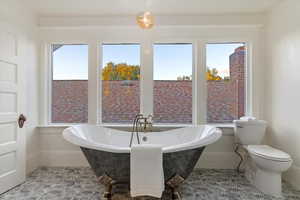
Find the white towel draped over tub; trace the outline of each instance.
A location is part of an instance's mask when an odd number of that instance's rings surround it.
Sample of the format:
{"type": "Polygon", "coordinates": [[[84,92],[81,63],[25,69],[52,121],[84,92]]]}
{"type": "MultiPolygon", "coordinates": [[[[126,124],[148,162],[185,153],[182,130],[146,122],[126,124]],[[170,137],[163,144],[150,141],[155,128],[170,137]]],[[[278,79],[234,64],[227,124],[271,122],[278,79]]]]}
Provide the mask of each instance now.
{"type": "Polygon", "coordinates": [[[132,197],[141,196],[150,196],[154,197],[161,198],[164,187],[163,159],[162,147],[157,145],[145,144],[141,144],[139,145],[134,145],[131,147],[130,164],[130,189],[132,197]]]}

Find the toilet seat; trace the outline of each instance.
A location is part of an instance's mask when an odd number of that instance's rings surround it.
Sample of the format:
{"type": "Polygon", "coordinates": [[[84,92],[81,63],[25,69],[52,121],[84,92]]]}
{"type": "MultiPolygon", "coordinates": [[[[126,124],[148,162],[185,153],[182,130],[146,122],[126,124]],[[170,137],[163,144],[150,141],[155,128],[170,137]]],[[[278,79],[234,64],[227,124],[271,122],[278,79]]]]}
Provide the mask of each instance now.
{"type": "Polygon", "coordinates": [[[288,162],[292,161],[290,155],[284,152],[267,145],[249,145],[247,148],[249,152],[255,155],[263,158],[266,159],[274,161],[283,162],[288,162]]]}

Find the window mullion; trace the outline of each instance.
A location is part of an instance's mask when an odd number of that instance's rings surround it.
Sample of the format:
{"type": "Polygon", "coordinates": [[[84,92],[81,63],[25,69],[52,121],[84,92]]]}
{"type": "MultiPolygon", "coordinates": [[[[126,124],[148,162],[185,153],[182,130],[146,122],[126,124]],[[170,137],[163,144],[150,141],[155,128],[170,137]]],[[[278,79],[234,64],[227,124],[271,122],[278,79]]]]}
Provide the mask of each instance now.
{"type": "Polygon", "coordinates": [[[196,57],[197,55],[196,64],[195,75],[197,76],[196,79],[196,90],[197,94],[196,96],[197,100],[197,104],[196,108],[197,112],[197,124],[204,124],[206,123],[206,119],[207,107],[206,108],[207,102],[207,97],[206,76],[206,52],[205,47],[206,43],[203,41],[199,41],[197,42],[197,46],[196,57]]]}
{"type": "Polygon", "coordinates": [[[198,69],[197,71],[197,42],[193,42],[192,45],[193,45],[192,60],[192,80],[192,122],[193,124],[197,124],[198,115],[197,108],[198,104],[197,99],[198,94],[197,89],[197,77],[198,79],[197,73],[198,69]]]}
{"type": "MultiPolygon", "coordinates": [[[[252,116],[254,115],[253,110],[253,99],[250,97],[254,97],[252,91],[253,93],[253,86],[251,83],[255,82],[253,80],[252,73],[253,75],[252,69],[253,71],[252,64],[252,60],[253,60],[251,56],[253,55],[252,52],[253,52],[252,45],[248,42],[245,44],[246,48],[246,55],[245,60],[246,60],[245,64],[246,70],[245,68],[245,73],[244,77],[246,81],[245,82],[245,114],[248,116],[252,116]]],[[[260,115],[258,114],[257,114],[258,116],[260,115]]]]}
{"type": "Polygon", "coordinates": [[[98,65],[99,67],[97,60],[97,43],[91,43],[89,44],[88,61],[89,68],[88,75],[88,123],[92,124],[96,124],[97,123],[98,107],[99,103],[97,100],[97,96],[99,93],[98,79],[99,79],[98,74],[98,65]]]}
{"type": "Polygon", "coordinates": [[[146,41],[141,44],[141,73],[140,71],[141,76],[140,80],[141,82],[140,93],[141,93],[140,100],[141,98],[140,108],[141,112],[145,115],[153,114],[153,53],[152,42],[150,41],[146,41]]]}
{"type": "Polygon", "coordinates": [[[44,65],[49,67],[42,68],[41,74],[42,78],[41,80],[45,80],[43,84],[43,87],[41,87],[41,94],[43,94],[41,100],[43,101],[43,105],[42,103],[44,109],[41,109],[43,112],[41,120],[42,125],[43,124],[51,124],[51,114],[52,114],[51,110],[52,102],[51,103],[52,95],[52,45],[49,43],[45,43],[44,46],[44,50],[42,56],[44,57],[42,57],[44,61],[44,65]]]}

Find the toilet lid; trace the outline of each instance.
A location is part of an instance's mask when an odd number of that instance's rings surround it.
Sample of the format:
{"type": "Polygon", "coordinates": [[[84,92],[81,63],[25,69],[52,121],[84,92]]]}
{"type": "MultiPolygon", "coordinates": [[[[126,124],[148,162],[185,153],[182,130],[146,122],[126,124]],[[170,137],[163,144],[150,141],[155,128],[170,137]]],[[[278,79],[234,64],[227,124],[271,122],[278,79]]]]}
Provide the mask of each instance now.
{"type": "Polygon", "coordinates": [[[277,149],[271,147],[267,145],[250,145],[249,144],[248,149],[249,152],[261,157],[272,160],[279,161],[290,161],[292,160],[289,154],[286,153],[277,149]]]}

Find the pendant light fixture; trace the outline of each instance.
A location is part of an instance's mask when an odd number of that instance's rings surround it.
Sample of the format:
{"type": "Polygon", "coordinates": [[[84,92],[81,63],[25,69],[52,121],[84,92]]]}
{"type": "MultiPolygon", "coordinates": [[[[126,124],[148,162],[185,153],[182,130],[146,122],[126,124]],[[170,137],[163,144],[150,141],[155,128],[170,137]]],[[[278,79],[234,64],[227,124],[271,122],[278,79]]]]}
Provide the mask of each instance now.
{"type": "Polygon", "coordinates": [[[142,28],[145,29],[149,29],[153,27],[154,23],[154,18],[150,11],[144,11],[146,12],[139,13],[136,17],[137,24],[142,28]]]}
{"type": "Polygon", "coordinates": [[[144,12],[138,13],[138,15],[136,17],[136,21],[139,27],[141,27],[143,29],[151,29],[154,25],[154,17],[150,11],[149,12],[149,8],[151,3],[150,1],[152,0],[145,0],[145,3],[144,12]]]}

